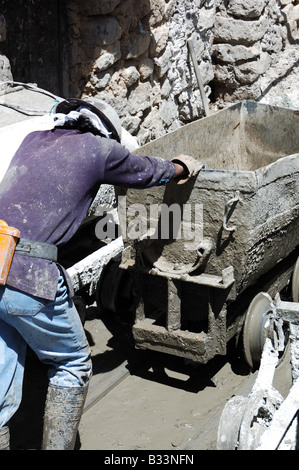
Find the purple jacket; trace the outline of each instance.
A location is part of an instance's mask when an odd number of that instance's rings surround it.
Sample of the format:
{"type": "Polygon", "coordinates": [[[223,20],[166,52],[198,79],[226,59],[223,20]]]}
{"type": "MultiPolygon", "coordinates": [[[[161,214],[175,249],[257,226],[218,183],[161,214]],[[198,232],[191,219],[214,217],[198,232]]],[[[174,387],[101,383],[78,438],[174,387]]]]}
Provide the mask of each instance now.
{"type": "MultiPolygon", "coordinates": [[[[74,130],[57,129],[33,132],[26,137],[15,154],[7,171],[0,185],[0,219],[5,220],[9,225],[19,229],[23,238],[53,244],[60,246],[70,240],[81,224],[90,206],[102,183],[141,189],[158,185],[165,181],[172,179],[175,175],[175,168],[173,162],[153,157],[136,156],[115,141],[74,130]]],[[[7,284],[29,294],[51,300],[55,299],[58,277],[58,270],[55,262],[25,256],[15,253],[8,278],[7,284]]],[[[65,271],[71,297],[74,293],[70,281],[65,271]]]]}

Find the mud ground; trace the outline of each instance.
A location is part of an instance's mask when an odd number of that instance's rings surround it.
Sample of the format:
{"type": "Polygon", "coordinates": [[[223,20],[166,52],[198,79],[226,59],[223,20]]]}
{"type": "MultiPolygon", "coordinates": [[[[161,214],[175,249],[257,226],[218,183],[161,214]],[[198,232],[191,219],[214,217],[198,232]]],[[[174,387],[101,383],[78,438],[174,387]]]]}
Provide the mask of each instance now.
{"type": "MultiPolygon", "coordinates": [[[[85,412],[82,419],[80,428],[81,450],[216,450],[218,424],[222,410],[227,400],[233,395],[249,394],[257,373],[252,373],[232,349],[227,356],[216,358],[206,365],[197,365],[183,359],[160,353],[140,351],[134,351],[127,358],[125,365],[131,372],[95,405],[85,412]]],[[[93,319],[87,327],[93,342],[92,350],[94,358],[99,358],[104,354],[113,354],[116,348],[121,346],[122,336],[113,336],[111,331],[99,319],[93,319]]],[[[275,378],[274,385],[283,395],[287,395],[291,382],[290,368],[287,360],[278,368],[275,378]]],[[[113,333],[121,334],[122,330],[113,333]]]]}
{"type": "MultiPolygon", "coordinates": [[[[170,355],[148,351],[135,350],[132,339],[130,326],[121,323],[110,313],[100,314],[96,306],[88,307],[85,329],[91,347],[94,372],[84,413],[81,421],[76,450],[113,450],[117,451],[134,450],[216,450],[218,422],[223,408],[227,400],[233,395],[249,394],[257,373],[251,373],[233,349],[224,357],[217,357],[206,365],[200,365],[170,355]]],[[[41,365],[30,350],[27,357],[23,399],[21,406],[11,423],[11,433],[12,449],[39,449],[41,444],[42,422],[43,409],[47,383],[47,368],[41,365]]],[[[278,368],[274,385],[282,394],[287,395],[291,381],[289,364],[287,360],[278,368]]]]}

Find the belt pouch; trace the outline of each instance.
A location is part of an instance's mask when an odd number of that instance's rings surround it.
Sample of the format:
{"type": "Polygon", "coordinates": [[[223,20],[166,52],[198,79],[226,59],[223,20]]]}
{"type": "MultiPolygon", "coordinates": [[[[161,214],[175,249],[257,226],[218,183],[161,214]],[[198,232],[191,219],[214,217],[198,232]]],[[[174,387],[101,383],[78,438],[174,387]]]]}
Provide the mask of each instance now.
{"type": "Polygon", "coordinates": [[[13,227],[8,226],[6,222],[0,219],[0,285],[5,285],[9,272],[15,250],[17,242],[21,235],[19,230],[13,227]]]}

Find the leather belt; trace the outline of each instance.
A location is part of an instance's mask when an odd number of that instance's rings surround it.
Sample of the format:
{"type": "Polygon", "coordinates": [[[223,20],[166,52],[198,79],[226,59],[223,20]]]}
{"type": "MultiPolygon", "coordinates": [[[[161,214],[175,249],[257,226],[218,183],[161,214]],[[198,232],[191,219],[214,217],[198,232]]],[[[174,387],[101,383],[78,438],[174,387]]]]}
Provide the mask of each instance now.
{"type": "Polygon", "coordinates": [[[51,260],[57,262],[58,249],[55,245],[42,242],[28,240],[24,238],[20,238],[17,244],[15,251],[17,253],[26,256],[38,258],[51,260]]]}

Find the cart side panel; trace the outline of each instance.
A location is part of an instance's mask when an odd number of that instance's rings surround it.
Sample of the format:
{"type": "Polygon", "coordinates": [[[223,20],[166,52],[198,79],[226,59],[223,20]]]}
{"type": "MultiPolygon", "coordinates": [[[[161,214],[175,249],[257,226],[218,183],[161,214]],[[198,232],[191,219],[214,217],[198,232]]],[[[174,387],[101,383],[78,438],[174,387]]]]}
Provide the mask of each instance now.
{"type": "Polygon", "coordinates": [[[266,166],[274,162],[279,158],[297,153],[299,148],[299,111],[256,103],[248,101],[243,103],[241,111],[244,127],[241,142],[242,153],[247,156],[248,162],[248,168],[254,170],[261,167],[266,166]]]}
{"type": "MultiPolygon", "coordinates": [[[[191,207],[191,223],[189,233],[202,233],[202,239],[212,240],[212,248],[205,264],[200,267],[207,274],[220,275],[223,269],[233,265],[236,284],[236,295],[257,280],[259,276],[274,266],[281,259],[287,256],[298,244],[296,233],[298,228],[299,184],[299,154],[285,156],[286,152],[298,150],[298,131],[295,127],[298,119],[298,114],[292,111],[249,102],[245,102],[178,130],[142,148],[140,153],[160,154],[176,152],[192,153],[193,147],[201,148],[200,157],[206,156],[208,163],[220,164],[217,170],[207,169],[203,170],[195,181],[192,179],[183,185],[177,185],[172,182],[165,187],[153,188],[142,194],[142,202],[138,191],[129,190],[127,194],[127,205],[143,202],[147,208],[144,223],[145,231],[151,226],[161,223],[161,216],[154,220],[149,207],[154,204],[178,205],[183,215],[185,206],[191,207]],[[221,159],[225,155],[236,156],[239,151],[241,157],[231,164],[228,158],[221,159]],[[262,165],[254,170],[245,170],[256,165],[262,165]],[[229,208],[224,222],[225,207],[229,208]],[[202,221],[195,217],[200,212],[202,221]],[[235,168],[241,165],[242,169],[235,168]],[[225,164],[226,168],[220,169],[225,164]]],[[[171,231],[168,240],[160,237],[147,246],[141,242],[141,250],[148,264],[163,270],[183,272],[196,264],[198,256],[197,247],[185,239],[181,229],[177,238],[171,231]]],[[[201,246],[198,237],[194,240],[201,246]]]]}
{"type": "Polygon", "coordinates": [[[240,115],[241,104],[239,103],[206,118],[202,119],[187,125],[151,142],[136,150],[135,153],[142,155],[151,155],[169,159],[173,158],[181,153],[190,155],[204,162],[207,168],[223,168],[241,169],[244,165],[240,160],[240,152],[239,148],[240,138],[240,115]]]}

